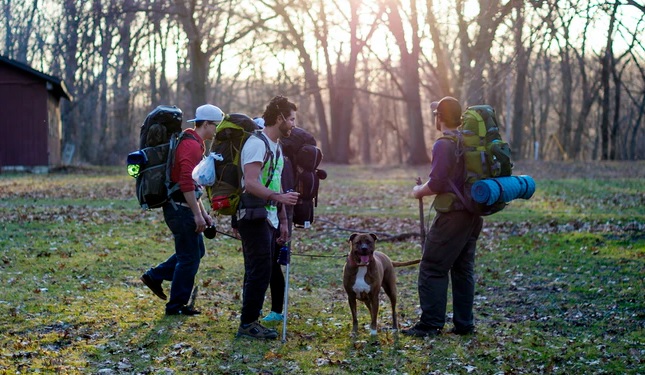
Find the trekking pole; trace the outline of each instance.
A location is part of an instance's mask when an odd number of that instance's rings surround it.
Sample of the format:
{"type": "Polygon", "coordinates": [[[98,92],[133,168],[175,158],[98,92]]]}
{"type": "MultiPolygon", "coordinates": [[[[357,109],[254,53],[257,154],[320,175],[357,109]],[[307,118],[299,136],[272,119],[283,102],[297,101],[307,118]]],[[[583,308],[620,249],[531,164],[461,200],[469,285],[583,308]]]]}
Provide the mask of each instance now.
{"type": "Polygon", "coordinates": [[[194,308],[196,299],[198,294],[198,285],[195,285],[193,289],[187,305],[188,308],[192,310],[194,308]]]}
{"type": "MultiPolygon", "coordinates": [[[[424,213],[424,209],[423,202],[422,198],[419,198],[419,206],[420,226],[421,246],[422,250],[423,252],[423,250],[425,239],[426,234],[425,234],[424,213]]],[[[417,186],[422,184],[421,178],[417,176],[416,182],[417,186]]]]}
{"type": "Polygon", "coordinates": [[[283,318],[282,341],[283,343],[286,342],[287,321],[288,313],[288,300],[289,286],[290,264],[290,241],[281,247],[280,252],[278,259],[278,264],[286,266],[285,285],[284,301],[283,310],[283,318]]]}

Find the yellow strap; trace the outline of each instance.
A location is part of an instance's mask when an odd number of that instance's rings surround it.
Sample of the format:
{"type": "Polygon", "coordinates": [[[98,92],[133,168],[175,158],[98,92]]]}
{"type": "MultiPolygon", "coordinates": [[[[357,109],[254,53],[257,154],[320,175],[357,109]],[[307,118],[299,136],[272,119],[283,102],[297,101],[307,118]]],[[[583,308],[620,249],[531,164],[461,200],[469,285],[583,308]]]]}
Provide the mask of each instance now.
{"type": "Polygon", "coordinates": [[[473,116],[474,116],[478,123],[478,136],[481,137],[485,137],[487,132],[486,130],[486,126],[483,118],[480,114],[474,111],[472,111],[473,116]]]}

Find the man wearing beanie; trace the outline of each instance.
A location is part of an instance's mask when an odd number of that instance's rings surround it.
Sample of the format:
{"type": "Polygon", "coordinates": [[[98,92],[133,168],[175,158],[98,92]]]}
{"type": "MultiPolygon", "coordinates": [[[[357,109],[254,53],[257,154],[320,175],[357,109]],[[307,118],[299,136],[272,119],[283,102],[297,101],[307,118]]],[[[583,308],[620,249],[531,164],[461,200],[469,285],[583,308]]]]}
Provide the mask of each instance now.
{"type": "Polygon", "coordinates": [[[416,337],[436,336],[441,333],[446,319],[447,295],[449,280],[452,284],[453,308],[453,318],[454,328],[449,332],[460,335],[474,334],[473,304],[474,296],[474,272],[476,243],[481,232],[483,220],[480,216],[470,213],[452,193],[452,186],[462,190],[465,182],[465,165],[454,138],[459,139],[458,128],[461,124],[461,105],[454,97],[445,97],[439,101],[431,103],[436,127],[444,135],[434,143],[432,154],[432,168],[426,184],[414,186],[412,195],[418,199],[427,196],[438,194],[442,197],[452,197],[448,203],[437,204],[439,197],[435,198],[435,208],[437,212],[424,244],[422,259],[419,267],[418,290],[422,314],[419,321],[413,327],[402,331],[403,334],[416,337]]]}

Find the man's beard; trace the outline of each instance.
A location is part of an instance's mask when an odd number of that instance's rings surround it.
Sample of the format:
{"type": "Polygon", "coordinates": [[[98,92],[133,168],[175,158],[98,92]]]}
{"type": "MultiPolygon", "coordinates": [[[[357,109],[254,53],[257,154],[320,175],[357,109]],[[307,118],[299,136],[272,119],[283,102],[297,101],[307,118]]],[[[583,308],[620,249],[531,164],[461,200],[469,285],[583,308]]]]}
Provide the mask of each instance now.
{"type": "Polygon", "coordinates": [[[289,126],[284,123],[282,124],[281,124],[279,128],[281,136],[281,137],[285,138],[290,136],[291,130],[291,126],[289,126]]]}

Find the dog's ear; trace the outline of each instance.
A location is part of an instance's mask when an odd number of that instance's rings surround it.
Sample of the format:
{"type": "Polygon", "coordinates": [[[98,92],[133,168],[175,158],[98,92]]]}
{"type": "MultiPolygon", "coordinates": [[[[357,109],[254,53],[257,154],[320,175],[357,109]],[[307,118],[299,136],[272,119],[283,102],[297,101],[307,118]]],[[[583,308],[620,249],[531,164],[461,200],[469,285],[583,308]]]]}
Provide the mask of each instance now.
{"type": "Polygon", "coordinates": [[[378,240],[377,236],[373,233],[370,233],[370,236],[374,239],[372,240],[376,241],[378,240]]]}
{"type": "Polygon", "coordinates": [[[354,238],[359,234],[357,233],[353,233],[349,238],[348,242],[352,242],[354,238]]]}

